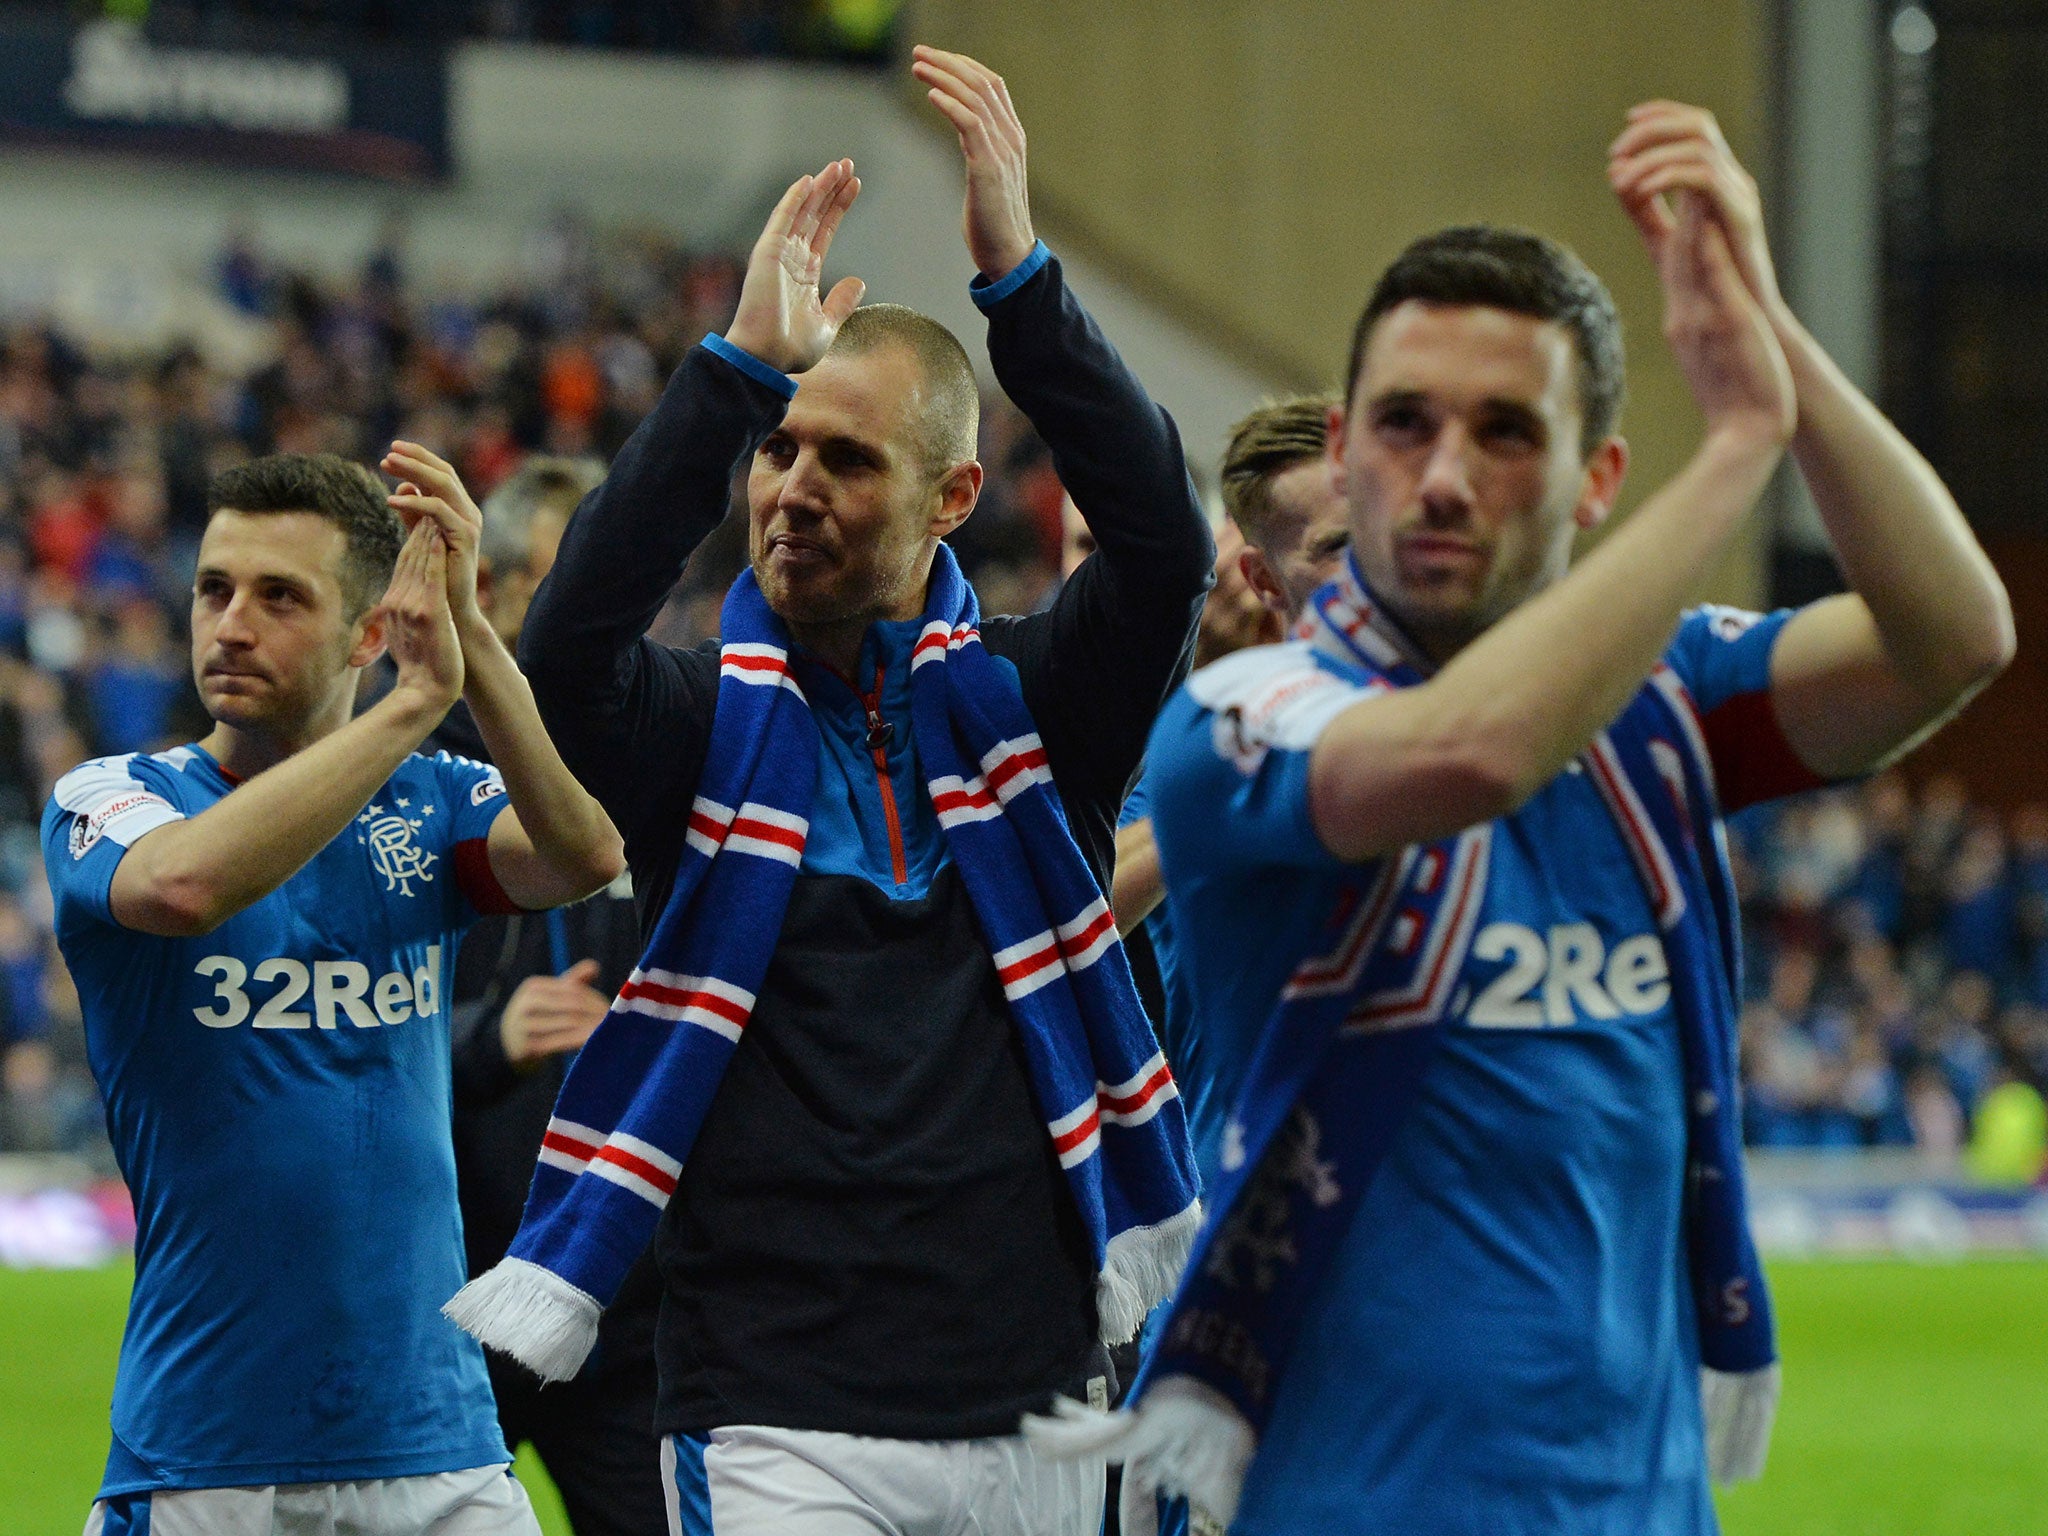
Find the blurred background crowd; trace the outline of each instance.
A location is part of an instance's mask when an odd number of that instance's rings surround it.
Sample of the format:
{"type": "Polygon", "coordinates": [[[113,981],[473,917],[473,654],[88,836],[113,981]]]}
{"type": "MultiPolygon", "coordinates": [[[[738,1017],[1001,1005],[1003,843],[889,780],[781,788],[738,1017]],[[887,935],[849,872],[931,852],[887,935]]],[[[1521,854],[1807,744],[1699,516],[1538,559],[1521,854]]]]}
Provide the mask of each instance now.
{"type": "MultiPolygon", "coordinates": [[[[393,220],[357,275],[340,284],[272,263],[250,231],[232,233],[213,268],[221,299],[269,335],[268,361],[240,371],[214,366],[191,345],[159,350],[86,349],[43,317],[18,317],[0,329],[0,1072],[0,1150],[101,1150],[100,1113],[85,1066],[77,1005],[52,940],[36,825],[55,779],[88,756],[159,748],[206,734],[189,670],[187,611],[210,474],[241,458],[275,451],[332,452],[370,463],[399,435],[446,452],[480,501],[532,453],[609,459],[647,410],[685,350],[729,319],[742,266],[729,252],[692,252],[648,231],[595,232],[565,215],[537,235],[525,275],[485,298],[422,294],[409,279],[402,226],[393,220]]],[[[1057,587],[1062,494],[1041,441],[999,394],[984,401],[981,456],[990,473],[977,514],[953,541],[988,610],[1032,611],[1057,587]]],[[[658,639],[686,645],[716,634],[719,601],[745,558],[743,517],[734,517],[700,552],[654,630],[658,639]]]]}
{"type": "Polygon", "coordinates": [[[903,0],[103,0],[28,0],[27,8],[147,22],[167,39],[227,30],[244,37],[267,28],[297,39],[399,44],[483,40],[734,58],[790,59],[878,65],[889,57],[903,0]]]}

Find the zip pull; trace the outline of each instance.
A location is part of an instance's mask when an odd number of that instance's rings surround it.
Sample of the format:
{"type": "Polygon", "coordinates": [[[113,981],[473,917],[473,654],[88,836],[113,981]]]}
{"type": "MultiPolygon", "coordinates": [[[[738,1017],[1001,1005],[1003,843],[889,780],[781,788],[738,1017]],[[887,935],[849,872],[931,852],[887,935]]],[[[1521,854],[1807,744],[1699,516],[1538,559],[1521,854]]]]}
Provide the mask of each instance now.
{"type": "Polygon", "coordinates": [[[893,723],[883,718],[880,712],[881,691],[884,678],[884,668],[877,666],[873,691],[862,699],[866,712],[867,737],[866,744],[870,752],[884,754],[895,733],[893,723]]]}
{"type": "Polygon", "coordinates": [[[883,718],[877,709],[870,707],[868,711],[866,745],[871,752],[883,753],[893,738],[894,730],[893,723],[883,718]]]}

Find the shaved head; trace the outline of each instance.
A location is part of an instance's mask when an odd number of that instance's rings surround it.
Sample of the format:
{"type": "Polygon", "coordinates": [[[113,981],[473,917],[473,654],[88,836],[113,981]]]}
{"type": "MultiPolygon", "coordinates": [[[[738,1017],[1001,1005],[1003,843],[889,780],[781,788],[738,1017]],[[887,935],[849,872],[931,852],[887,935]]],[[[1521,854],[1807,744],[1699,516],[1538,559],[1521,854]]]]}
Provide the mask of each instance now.
{"type": "Polygon", "coordinates": [[[876,303],[856,309],[839,330],[828,355],[859,355],[887,347],[901,347],[915,358],[922,377],[924,397],[919,422],[920,452],[926,472],[936,475],[976,458],[978,446],[979,390],[967,352],[951,332],[937,322],[905,306],[876,303]]]}

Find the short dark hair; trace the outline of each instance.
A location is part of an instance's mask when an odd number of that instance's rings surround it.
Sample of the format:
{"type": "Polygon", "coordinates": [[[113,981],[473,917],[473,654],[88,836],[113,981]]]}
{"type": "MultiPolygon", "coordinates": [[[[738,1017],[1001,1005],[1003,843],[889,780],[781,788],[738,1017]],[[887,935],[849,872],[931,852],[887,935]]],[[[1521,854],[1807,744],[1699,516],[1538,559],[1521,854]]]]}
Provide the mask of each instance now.
{"type": "Polygon", "coordinates": [[[524,567],[529,557],[530,529],[535,516],[545,509],[557,509],[566,517],[605,477],[605,466],[598,459],[538,455],[529,458],[484,499],[481,551],[501,574],[524,567]]]}
{"type": "Polygon", "coordinates": [[[217,473],[210,484],[207,505],[209,516],[223,509],[253,515],[296,512],[314,514],[337,525],[346,537],[341,587],[353,619],[379,599],[388,587],[405,534],[401,520],[388,504],[383,486],[366,468],[331,454],[275,454],[232,466],[217,473]]]}
{"type": "Polygon", "coordinates": [[[857,355],[895,344],[909,350],[920,365],[927,388],[926,417],[919,425],[921,453],[927,473],[939,474],[976,457],[979,419],[979,390],[970,358],[960,341],[944,325],[904,305],[877,303],[856,308],[838,330],[830,351],[857,355]]]}
{"type": "Polygon", "coordinates": [[[1356,386],[1372,330],[1382,316],[1410,299],[1430,304],[1497,308],[1556,323],[1572,337],[1577,355],[1582,414],[1581,455],[1587,457],[1616,427],[1625,394],[1625,360],[1620,320],[1609,290],[1575,253],[1558,243],[1528,231],[1475,224],[1450,228],[1414,241],[1389,266],[1376,285],[1354,330],[1345,381],[1346,403],[1356,386]]]}
{"type": "Polygon", "coordinates": [[[1342,403],[1330,396],[1299,396],[1263,404],[1235,424],[1221,464],[1220,481],[1224,509],[1251,545],[1269,549],[1272,480],[1299,465],[1321,459],[1327,450],[1328,411],[1342,403]]]}

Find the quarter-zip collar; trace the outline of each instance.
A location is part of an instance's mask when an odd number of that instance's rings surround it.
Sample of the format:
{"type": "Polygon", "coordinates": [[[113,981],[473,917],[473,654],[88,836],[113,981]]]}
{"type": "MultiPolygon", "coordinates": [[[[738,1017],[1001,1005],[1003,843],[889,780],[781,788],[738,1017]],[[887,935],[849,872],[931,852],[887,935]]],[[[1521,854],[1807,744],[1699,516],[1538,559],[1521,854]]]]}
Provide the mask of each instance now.
{"type": "Polygon", "coordinates": [[[863,638],[855,673],[849,676],[798,645],[791,656],[821,734],[820,774],[803,868],[810,874],[857,874],[902,899],[920,898],[949,856],[924,788],[911,735],[910,656],[925,621],[921,619],[873,623],[863,638]]]}

